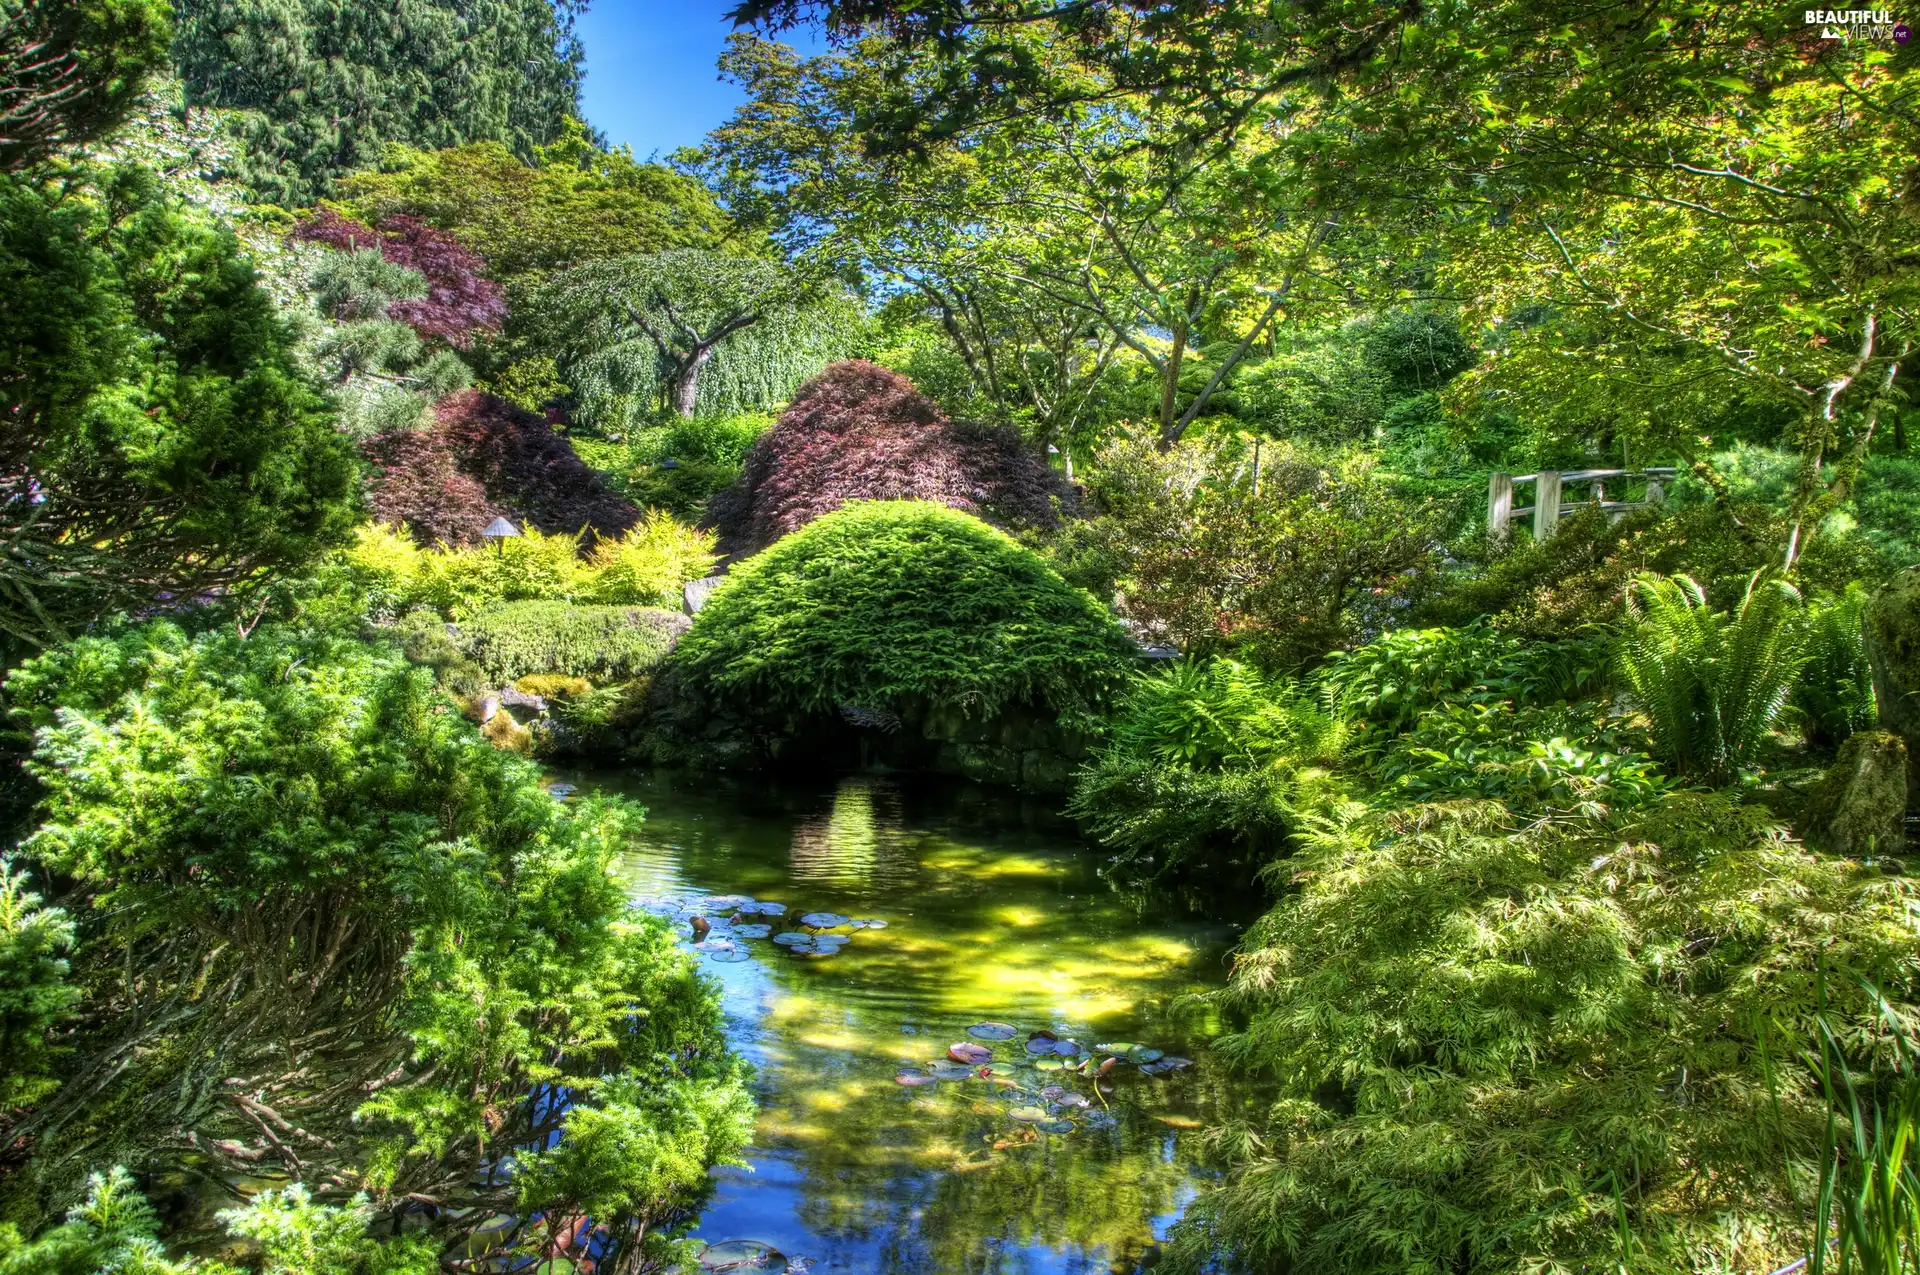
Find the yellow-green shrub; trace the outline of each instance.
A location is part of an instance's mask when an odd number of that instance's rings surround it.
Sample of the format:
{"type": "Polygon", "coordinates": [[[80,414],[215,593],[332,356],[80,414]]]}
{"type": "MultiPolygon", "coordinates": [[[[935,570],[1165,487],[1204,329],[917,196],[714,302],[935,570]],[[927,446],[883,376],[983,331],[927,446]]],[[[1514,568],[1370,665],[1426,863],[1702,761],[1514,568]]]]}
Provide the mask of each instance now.
{"type": "Polygon", "coordinates": [[[518,601],[553,601],[679,607],[681,586],[708,573],[716,560],[713,535],[682,523],[662,511],[650,511],[643,522],[618,539],[599,540],[590,557],[582,559],[582,537],[568,533],[544,534],[529,525],[521,536],[478,548],[419,548],[404,526],[370,524],[357,529],[355,542],[345,551],[346,571],[376,613],[396,616],[416,607],[429,607],[446,619],[465,620],[499,604],[518,601]]]}
{"type": "Polygon", "coordinates": [[[610,604],[679,606],[682,585],[706,575],[717,559],[714,534],[690,526],[659,510],[649,510],[643,521],[618,539],[601,539],[587,565],[587,596],[593,601],[610,604]]]}

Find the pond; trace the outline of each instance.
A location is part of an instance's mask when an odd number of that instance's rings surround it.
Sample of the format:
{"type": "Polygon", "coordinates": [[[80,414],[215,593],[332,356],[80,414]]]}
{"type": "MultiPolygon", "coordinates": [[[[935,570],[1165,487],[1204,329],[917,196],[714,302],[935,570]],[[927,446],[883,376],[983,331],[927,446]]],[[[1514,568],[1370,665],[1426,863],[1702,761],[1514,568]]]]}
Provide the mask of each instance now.
{"type": "Polygon", "coordinates": [[[679,775],[568,774],[580,788],[620,791],[649,807],[644,833],[622,865],[635,904],[675,916],[722,990],[730,1039],[756,1067],[759,1118],[747,1168],[721,1168],[695,1235],[713,1244],[755,1240],[786,1257],[764,1269],[994,1275],[1137,1271],[1204,1179],[1198,1134],[1257,1100],[1205,1047],[1220,1025],[1191,995],[1220,985],[1241,918],[1168,916],[1110,888],[1097,873],[1106,859],[1042,806],[983,788],[858,776],[806,786],[679,775]],[[696,940],[690,918],[697,913],[714,927],[696,940]]]}

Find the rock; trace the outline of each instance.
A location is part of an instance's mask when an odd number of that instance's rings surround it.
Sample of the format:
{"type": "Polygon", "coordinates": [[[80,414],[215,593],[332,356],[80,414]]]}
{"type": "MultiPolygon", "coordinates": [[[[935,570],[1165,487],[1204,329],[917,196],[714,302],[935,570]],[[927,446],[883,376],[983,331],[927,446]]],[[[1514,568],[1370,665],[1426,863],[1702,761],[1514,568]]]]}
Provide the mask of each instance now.
{"type": "Polygon", "coordinates": [[[544,697],[524,692],[511,687],[500,690],[498,696],[499,706],[528,710],[535,714],[545,713],[548,707],[548,702],[544,697]]]}
{"type": "Polygon", "coordinates": [[[696,614],[703,608],[714,589],[726,578],[722,575],[715,575],[687,583],[683,587],[684,609],[688,615],[696,614]]]}
{"type": "Polygon", "coordinates": [[[1887,731],[1868,731],[1855,734],[1844,743],[1835,762],[1816,789],[1801,822],[1804,836],[1832,852],[1850,856],[1901,854],[1905,851],[1904,818],[1907,801],[1908,746],[1899,736],[1887,731]]]}
{"type": "Polygon", "coordinates": [[[1865,611],[1863,627],[1881,728],[1900,735],[1907,744],[1909,771],[1909,804],[1920,803],[1920,567],[1909,567],[1873,595],[1865,611]]]}

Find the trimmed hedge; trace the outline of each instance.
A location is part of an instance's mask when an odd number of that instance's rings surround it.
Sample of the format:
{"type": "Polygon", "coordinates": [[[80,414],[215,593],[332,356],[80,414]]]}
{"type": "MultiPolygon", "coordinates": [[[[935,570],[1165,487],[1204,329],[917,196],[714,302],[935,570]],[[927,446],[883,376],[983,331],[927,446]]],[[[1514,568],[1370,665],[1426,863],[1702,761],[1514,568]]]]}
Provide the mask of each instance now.
{"type": "Polygon", "coordinates": [[[530,601],[507,604],[483,613],[459,627],[459,643],[494,684],[506,684],[534,674],[558,674],[602,684],[633,679],[659,664],[689,623],[683,615],[658,609],[620,606],[580,606],[554,601],[530,601]]]}
{"type": "Polygon", "coordinates": [[[926,501],[858,502],[822,517],[736,568],[712,596],[669,662],[683,686],[704,700],[761,720],[830,712],[847,705],[923,722],[931,712],[984,718],[1017,703],[1045,709],[1067,723],[1091,720],[1124,688],[1137,651],[1113,617],[1088,594],[1066,583],[1039,556],[971,516],[926,501]]]}

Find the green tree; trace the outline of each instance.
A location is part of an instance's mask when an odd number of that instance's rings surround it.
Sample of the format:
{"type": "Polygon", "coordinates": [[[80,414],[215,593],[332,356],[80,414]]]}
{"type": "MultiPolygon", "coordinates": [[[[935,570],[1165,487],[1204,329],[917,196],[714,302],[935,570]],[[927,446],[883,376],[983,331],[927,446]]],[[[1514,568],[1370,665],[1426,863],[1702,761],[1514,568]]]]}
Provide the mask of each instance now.
{"type": "Polygon", "coordinates": [[[1302,313],[1333,295],[1314,272],[1339,219],[1306,208],[1247,161],[1259,158],[1246,136],[1231,130],[1196,146],[1165,125],[1161,101],[1125,92],[1114,78],[1052,46],[1040,30],[1007,36],[1020,55],[1075,83],[1086,101],[952,129],[903,157],[868,145],[874,114],[902,85],[926,93],[941,75],[906,46],[875,36],[850,55],[800,61],[784,46],[737,37],[722,66],[746,87],[751,100],[714,134],[703,156],[731,205],[784,231],[789,245],[836,264],[851,259],[922,299],[965,362],[981,397],[1005,410],[1017,401],[1030,409],[1042,438],[1063,438],[1117,350],[1148,368],[1155,389],[1149,409],[1164,446],[1177,442],[1276,318],[1302,313]],[[1206,344],[1219,344],[1218,356],[1190,388],[1184,372],[1206,344]]]}
{"type": "Polygon", "coordinates": [[[0,1060],[0,1111],[8,1111],[33,1101],[51,1087],[52,1060],[46,1034],[69,1011],[76,994],[67,981],[68,963],[64,956],[73,941],[73,922],[62,909],[41,907],[41,898],[27,889],[27,873],[15,871],[11,860],[0,856],[0,1060]]]}
{"type": "Polygon", "coordinates": [[[168,9],[163,0],[8,0],[0,6],[0,171],[16,171],[63,149],[101,137],[125,118],[151,72],[165,64],[169,32],[168,9]]]}
{"type": "Polygon", "coordinates": [[[593,146],[578,121],[568,121],[563,135],[551,145],[536,147],[529,163],[501,142],[487,141],[432,152],[400,144],[389,145],[378,169],[351,174],[337,181],[334,192],[344,211],[372,225],[396,215],[415,216],[452,235],[485,260],[493,276],[505,283],[594,261],[679,248],[714,249],[737,237],[727,215],[701,183],[662,165],[636,162],[629,150],[606,151],[593,146]]]}
{"type": "Polygon", "coordinates": [[[450,0],[405,0],[389,5],[338,5],[325,0],[180,0],[173,59],[194,103],[235,109],[234,127],[245,145],[238,175],[260,198],[289,207],[312,205],[335,176],[376,164],[389,141],[432,149],[496,140],[527,160],[537,146],[558,140],[575,114],[583,55],[572,31],[579,0],[490,0],[474,5],[450,0]]]}
{"type": "Polygon", "coordinates": [[[658,403],[686,418],[699,409],[721,412],[765,407],[783,400],[801,380],[818,371],[841,351],[856,319],[850,299],[777,261],[690,249],[677,249],[592,263],[561,274],[537,295],[545,344],[558,353],[561,370],[575,387],[583,420],[592,425],[624,427],[658,403]]]}
{"type": "Polygon", "coordinates": [[[663,924],[633,917],[610,870],[639,813],[613,800],[562,807],[527,763],[488,746],[396,649],[263,627],[244,640],[230,631],[191,638],[160,622],[111,638],[85,638],[17,669],[7,684],[12,705],[37,732],[33,771],[45,789],[40,826],[20,850],[74,886],[68,906],[91,918],[76,950],[73,982],[83,993],[61,1082],[12,1128],[34,1148],[27,1179],[45,1193],[71,1189],[89,1165],[194,1161],[222,1172],[276,1172],[399,1211],[417,1196],[441,1201],[440,1238],[458,1239],[504,1210],[521,1220],[477,1246],[578,1254],[594,1233],[558,1229],[568,1181],[488,1172],[502,1156],[540,1145],[586,1174],[602,1153],[661,1165],[617,1202],[596,1196],[598,1233],[628,1254],[679,1218],[712,1164],[738,1149],[751,1122],[739,1066],[725,1050],[715,998],[663,924]],[[660,1095],[658,1104],[633,1100],[627,1081],[660,1095]]]}
{"type": "Polygon", "coordinates": [[[250,585],[268,571],[299,562],[346,533],[355,481],[352,458],[319,398],[295,365],[289,335],[229,231],[164,194],[150,171],[129,168],[75,175],[61,186],[0,178],[0,278],[10,301],[0,319],[0,407],[10,423],[0,442],[0,630],[16,649],[58,643],[113,612],[250,585]]]}

